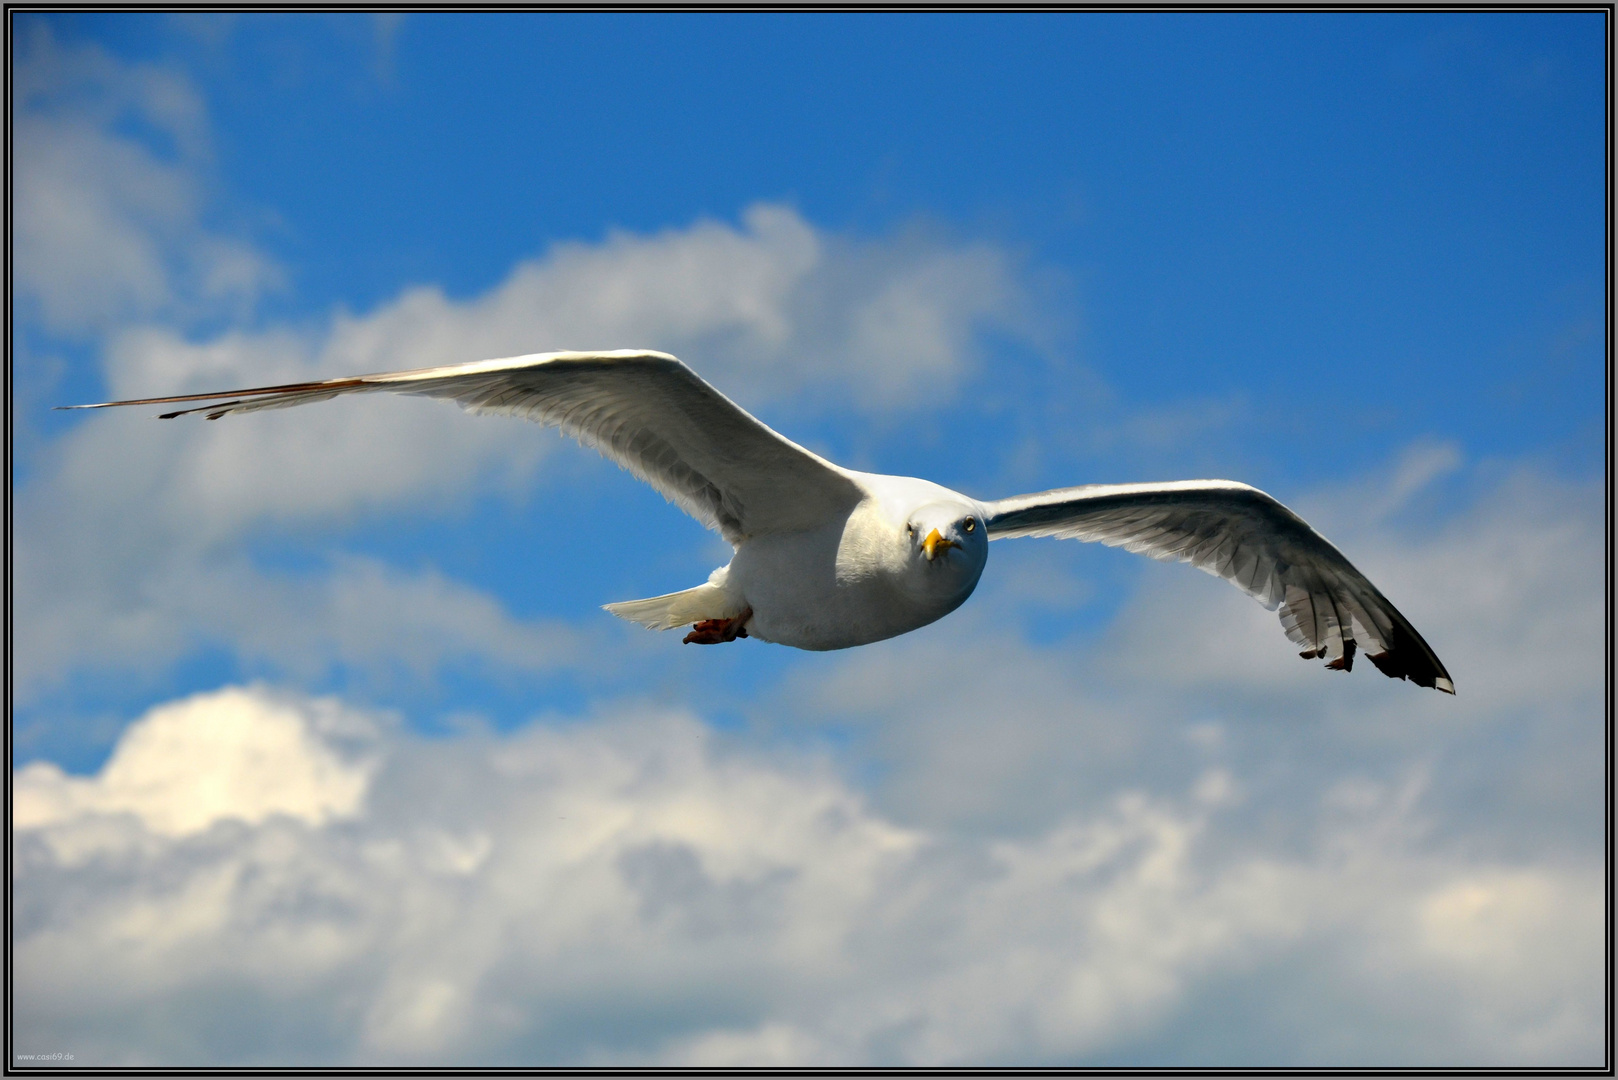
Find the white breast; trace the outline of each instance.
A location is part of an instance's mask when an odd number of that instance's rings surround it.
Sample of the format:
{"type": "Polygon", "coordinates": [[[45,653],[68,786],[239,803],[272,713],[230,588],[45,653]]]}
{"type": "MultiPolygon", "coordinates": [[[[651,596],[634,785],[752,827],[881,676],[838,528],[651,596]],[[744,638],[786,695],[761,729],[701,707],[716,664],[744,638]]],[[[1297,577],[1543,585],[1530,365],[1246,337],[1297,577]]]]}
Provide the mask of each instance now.
{"type": "MultiPolygon", "coordinates": [[[[754,537],[742,542],[728,570],[727,584],[754,612],[747,625],[749,636],[809,650],[830,650],[856,646],[906,633],[950,613],[970,596],[982,571],[984,558],[951,551],[955,563],[934,565],[917,559],[913,540],[906,534],[903,505],[895,506],[891,491],[884,489],[858,504],[846,518],[812,531],[754,537]]],[[[921,495],[930,500],[945,490],[928,483],[921,495]]]]}

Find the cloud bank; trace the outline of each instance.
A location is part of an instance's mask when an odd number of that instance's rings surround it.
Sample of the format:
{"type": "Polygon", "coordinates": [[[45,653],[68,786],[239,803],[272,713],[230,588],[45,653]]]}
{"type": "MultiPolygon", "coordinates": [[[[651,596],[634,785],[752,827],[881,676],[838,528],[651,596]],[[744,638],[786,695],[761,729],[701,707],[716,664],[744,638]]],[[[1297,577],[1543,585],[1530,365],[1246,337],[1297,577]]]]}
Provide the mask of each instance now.
{"type": "Polygon", "coordinates": [[[72,1045],[81,1064],[1056,1064],[1115,1059],[1177,1061],[1176,1039],[1208,1025],[1232,987],[1286,1039],[1233,1051],[1226,1064],[1586,1064],[1600,1058],[1601,875],[1595,866],[1530,864],[1442,855],[1407,826],[1425,791],[1339,785],[1294,807],[1312,833],[1295,851],[1234,839],[1245,786],[1227,767],[1208,762],[1179,790],[1115,784],[1087,810],[1062,813],[1017,837],[989,837],[894,822],[818,756],[737,747],[690,713],[629,705],[579,725],[428,741],[335,701],[299,700],[246,686],[159,707],[131,726],[101,773],[80,779],[36,763],[17,776],[16,958],[18,1050],[72,1045]],[[1300,993],[1313,999],[1307,1017],[1288,1017],[1300,993]]]}

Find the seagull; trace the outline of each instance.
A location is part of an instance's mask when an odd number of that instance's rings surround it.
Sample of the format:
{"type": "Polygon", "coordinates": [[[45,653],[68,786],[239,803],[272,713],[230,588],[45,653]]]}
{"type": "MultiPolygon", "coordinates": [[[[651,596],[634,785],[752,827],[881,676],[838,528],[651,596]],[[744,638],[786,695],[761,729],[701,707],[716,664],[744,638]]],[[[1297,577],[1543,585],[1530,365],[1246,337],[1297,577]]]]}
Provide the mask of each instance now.
{"type": "Polygon", "coordinates": [[[455,365],[209,393],[65,406],[74,409],[187,403],[160,418],[200,415],[207,419],[316,402],[347,394],[383,391],[452,399],[471,412],[514,415],[555,427],[631,472],[734,546],[733,558],[696,588],[604,606],[615,615],[658,631],[690,626],[685,643],[716,644],[749,637],[808,650],[837,650],[895,637],[934,622],[958,608],[973,592],[985,567],[990,540],[1048,536],[1098,542],[1161,559],[1182,561],[1227,580],[1279,615],[1284,632],[1305,659],[1323,658],[1328,669],[1350,671],[1358,648],[1387,676],[1454,694],[1454,683],[1435,653],[1396,608],[1337,548],[1281,503],[1257,488],[1227,480],[1081,485],[984,502],[923,479],[861,472],[840,467],[778,434],[727,398],[673,355],[652,351],[551,352],[455,365]]]}

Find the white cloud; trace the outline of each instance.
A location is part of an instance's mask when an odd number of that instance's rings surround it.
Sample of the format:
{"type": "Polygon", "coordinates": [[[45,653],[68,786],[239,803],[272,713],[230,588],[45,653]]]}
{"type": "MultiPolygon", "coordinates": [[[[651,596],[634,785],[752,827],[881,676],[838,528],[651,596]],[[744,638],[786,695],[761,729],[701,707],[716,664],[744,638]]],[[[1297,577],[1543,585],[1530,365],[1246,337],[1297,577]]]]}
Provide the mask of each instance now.
{"type": "MultiPolygon", "coordinates": [[[[468,738],[449,745],[395,739],[372,747],[383,760],[358,825],[299,826],[283,816],[253,826],[216,820],[208,834],[158,845],[139,835],[122,854],[73,863],[58,856],[75,830],[94,829],[107,807],[82,798],[54,814],[32,813],[30,864],[62,886],[61,874],[98,878],[113,864],[131,875],[87,898],[43,908],[30,948],[65,945],[79,962],[99,956],[108,976],[93,1005],[116,1015],[144,1007],[150,986],[132,963],[156,963],[182,996],[188,979],[223,977],[235,986],[286,977],[303,983],[340,982],[334,1020],[345,1041],[342,1054],[372,1060],[404,1060],[492,1038],[495,1054],[520,1034],[501,1027],[540,1024],[575,993],[598,1019],[607,1003],[596,1000],[647,975],[653,999],[675,1000],[693,973],[711,982],[733,961],[758,971],[819,962],[848,923],[847,908],[864,900],[883,861],[914,846],[914,837],[874,819],[821,768],[786,770],[710,752],[707,728],[679,716],[651,716],[564,735],[535,729],[509,741],[468,738]],[[153,915],[166,907],[174,907],[171,929],[154,937],[144,933],[153,915]],[[74,927],[56,920],[72,909],[88,918],[74,927]],[[499,989],[508,977],[520,982],[515,996],[499,989]]],[[[216,737],[193,723],[182,728],[201,746],[168,745],[177,768],[165,776],[167,796],[184,797],[183,766],[206,764],[216,737]]],[[[47,995],[72,979],[31,969],[27,982],[47,995]]],[[[160,711],[133,727],[129,742],[141,743],[166,714],[160,711]]],[[[320,734],[311,721],[300,746],[318,760],[320,734]]],[[[256,692],[234,690],[215,700],[230,707],[256,692]]],[[[107,788],[117,757],[100,777],[76,782],[107,788]]],[[[231,729],[247,755],[256,737],[231,729]]],[[[75,1015],[81,1006],[63,998],[58,1005],[75,1015]]],[[[138,1039],[128,1053],[153,1055],[138,1039]]]]}
{"type": "Polygon", "coordinates": [[[210,149],[205,107],[188,80],[171,70],[147,64],[127,64],[94,45],[59,43],[46,22],[32,21],[25,29],[15,70],[13,256],[19,298],[35,304],[47,327],[57,331],[99,330],[126,318],[156,315],[187,316],[221,306],[237,311],[281,279],[276,265],[249,244],[216,231],[208,223],[210,149]]]}
{"type": "Polygon", "coordinates": [[[227,335],[199,347],[147,329],[136,331],[109,351],[107,373],[113,397],[226,388],[223,383],[256,382],[447,364],[563,348],[652,347],[679,354],[725,392],[756,403],[808,392],[827,393],[867,413],[934,403],[949,396],[973,367],[976,330],[991,325],[1027,336],[1037,332],[1018,264],[998,247],[909,233],[871,242],[818,231],[789,206],[759,202],[744,211],[739,226],[707,219],[645,236],[616,230],[597,243],[566,242],[515,266],[505,280],[480,296],[454,301],[433,285],[415,286],[363,316],[339,311],[321,333],[301,340],[283,334],[227,335]]]}
{"type": "MultiPolygon", "coordinates": [[[[16,892],[17,1048],[73,1045],[81,1063],[172,1064],[870,1064],[1068,1063],[1149,1052],[1221,1002],[1222,981],[1261,971],[1259,1014],[1286,1014],[1307,994],[1314,1004],[1277,1052],[1303,1063],[1573,1063],[1599,1060],[1602,890],[1595,867],[1471,858],[1411,831],[1426,789],[1332,791],[1289,807],[1312,828],[1303,847],[1272,846],[1238,825],[1250,784],[1225,766],[1205,766],[1186,787],[1152,792],[1116,780],[1090,809],[1068,811],[1021,836],[987,837],[893,823],[812,754],[746,749],[687,715],[636,709],[574,727],[423,741],[338,707],[230,690],[148,714],[99,776],[65,779],[36,767],[19,775],[16,892]],[[197,772],[222,760],[253,777],[229,805],[208,798],[180,830],[173,814],[210,783],[197,772]],[[354,794],[360,761],[376,761],[362,799],[354,794]],[[320,783],[272,788],[271,778],[319,776],[320,783]],[[210,708],[231,722],[210,730],[210,708]],[[141,785],[114,779],[143,769],[141,785]]],[[[1237,1064],[1267,1051],[1250,1043],[1237,1047],[1237,1064]]]]}
{"type": "Polygon", "coordinates": [[[95,778],[72,778],[48,762],[34,762],[17,773],[13,797],[14,827],[27,830],[72,821],[89,814],[132,813],[152,832],[174,837],[201,831],[220,819],[237,818],[253,824],[272,814],[285,814],[317,825],[357,811],[367,783],[366,767],[344,761],[319,740],[320,732],[353,728],[357,722],[325,702],[302,711],[255,693],[235,688],[199,695],[155,709],[126,729],[106,766],[95,778]]]}
{"type": "Polygon", "coordinates": [[[190,557],[141,566],[144,573],[124,575],[124,568],[140,558],[113,539],[89,537],[79,543],[90,568],[82,580],[63,582],[60,567],[73,552],[56,552],[59,562],[37,570],[29,552],[18,553],[19,607],[29,601],[29,633],[14,645],[21,699],[42,691],[75,666],[139,672],[177,662],[196,648],[225,645],[246,663],[266,663],[297,678],[316,680],[344,667],[366,675],[375,683],[421,688],[446,664],[466,665],[483,673],[541,673],[582,663],[590,633],[553,620],[514,617],[497,598],[430,568],[404,572],[372,559],[340,554],[309,570],[264,570],[238,554],[179,552],[190,557]],[[93,562],[93,551],[131,561],[93,562]]]}
{"type": "Polygon", "coordinates": [[[1567,1040],[1579,1038],[1602,991],[1600,978],[1589,958],[1601,951],[1604,936],[1589,931],[1605,922],[1599,873],[1555,873],[1540,869],[1482,868],[1440,884],[1418,900],[1409,968],[1435,967],[1441,972],[1438,979],[1452,987],[1486,988],[1486,993],[1473,993],[1457,1023],[1522,1060],[1572,1061],[1567,1040]],[[1568,978],[1583,984],[1579,999],[1569,1000],[1563,993],[1568,978]],[[1568,933],[1568,927],[1585,928],[1584,933],[1568,933]]]}

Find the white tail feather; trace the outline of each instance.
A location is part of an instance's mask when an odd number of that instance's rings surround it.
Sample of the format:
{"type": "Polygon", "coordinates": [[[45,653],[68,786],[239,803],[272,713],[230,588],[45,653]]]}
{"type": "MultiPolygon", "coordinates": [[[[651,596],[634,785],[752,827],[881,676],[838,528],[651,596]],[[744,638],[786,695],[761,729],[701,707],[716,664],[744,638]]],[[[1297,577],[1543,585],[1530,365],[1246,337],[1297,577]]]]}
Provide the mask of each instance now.
{"type": "Polygon", "coordinates": [[[741,614],[743,606],[729,596],[725,589],[710,582],[697,587],[656,597],[604,605],[605,610],[619,617],[654,630],[667,630],[711,619],[729,619],[741,614]]]}

